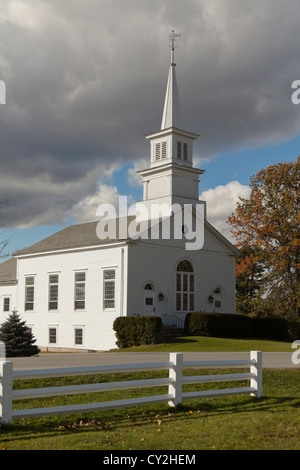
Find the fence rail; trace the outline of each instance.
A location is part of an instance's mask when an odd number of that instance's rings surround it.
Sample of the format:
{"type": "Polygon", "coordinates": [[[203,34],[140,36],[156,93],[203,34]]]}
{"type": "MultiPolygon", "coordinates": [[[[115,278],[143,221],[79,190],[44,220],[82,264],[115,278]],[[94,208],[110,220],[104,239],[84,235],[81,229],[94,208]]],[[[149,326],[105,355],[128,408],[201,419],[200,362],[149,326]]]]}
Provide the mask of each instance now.
{"type": "Polygon", "coordinates": [[[138,406],[162,402],[166,402],[172,407],[178,406],[185,399],[202,398],[238,394],[250,394],[258,398],[262,397],[262,353],[258,351],[251,351],[249,360],[219,361],[189,361],[183,362],[183,353],[170,353],[169,361],[157,363],[150,363],[100,366],[63,368],[17,371],[13,370],[13,362],[7,361],[0,362],[0,423],[11,424],[13,419],[26,418],[93,411],[102,409],[138,406]],[[168,393],[162,395],[84,404],[54,407],[14,410],[12,406],[13,399],[28,399],[37,397],[66,395],[93,392],[151,387],[168,386],[168,393]],[[13,380],[38,378],[122,372],[129,371],[148,370],[169,370],[168,377],[156,379],[135,380],[53,387],[18,390],[13,390],[13,380]],[[196,376],[183,376],[183,368],[191,368],[219,367],[230,366],[250,367],[250,373],[240,373],[196,376]],[[250,379],[250,386],[219,390],[183,392],[183,386],[187,384],[235,381],[242,381],[250,379]]]}

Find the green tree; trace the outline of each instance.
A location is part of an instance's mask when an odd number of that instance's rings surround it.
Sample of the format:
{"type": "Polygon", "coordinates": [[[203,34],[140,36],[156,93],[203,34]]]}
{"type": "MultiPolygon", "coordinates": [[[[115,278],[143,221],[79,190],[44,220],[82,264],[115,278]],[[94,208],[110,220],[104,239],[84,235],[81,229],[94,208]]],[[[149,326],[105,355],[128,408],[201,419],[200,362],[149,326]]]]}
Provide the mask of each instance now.
{"type": "Polygon", "coordinates": [[[241,253],[240,257],[237,259],[236,268],[236,304],[237,312],[241,314],[250,314],[255,307],[255,302],[257,302],[259,293],[263,282],[263,276],[264,264],[256,249],[246,245],[240,249],[241,253]]]}
{"type": "MultiPolygon", "coordinates": [[[[299,229],[300,215],[299,211],[300,205],[300,156],[296,162],[279,163],[262,170],[252,177],[250,185],[251,191],[249,199],[240,198],[235,211],[228,219],[228,224],[232,226],[237,248],[242,249],[246,246],[251,247],[255,253],[259,253],[260,259],[256,262],[263,261],[264,265],[263,283],[260,292],[260,309],[270,313],[288,318],[299,319],[300,251],[300,236],[299,229]]],[[[245,271],[248,265],[244,263],[245,271]]]]}
{"type": "Polygon", "coordinates": [[[12,312],[6,321],[1,324],[0,329],[0,340],[5,343],[6,355],[8,357],[19,357],[32,356],[38,354],[40,350],[35,344],[35,339],[30,331],[26,325],[25,321],[22,321],[17,313],[18,312],[12,312]]]}

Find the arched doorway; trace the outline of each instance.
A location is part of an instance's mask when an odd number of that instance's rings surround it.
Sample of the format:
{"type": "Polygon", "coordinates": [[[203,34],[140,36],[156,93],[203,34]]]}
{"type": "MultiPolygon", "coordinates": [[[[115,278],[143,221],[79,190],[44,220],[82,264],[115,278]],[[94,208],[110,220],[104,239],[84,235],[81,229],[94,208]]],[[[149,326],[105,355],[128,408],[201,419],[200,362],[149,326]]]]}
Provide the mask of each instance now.
{"type": "Polygon", "coordinates": [[[149,282],[145,284],[144,289],[144,314],[147,315],[151,315],[155,314],[155,288],[153,282],[149,282]]]}
{"type": "Polygon", "coordinates": [[[213,294],[214,312],[217,313],[223,313],[223,289],[219,286],[213,290],[213,294]]]}
{"type": "Polygon", "coordinates": [[[192,264],[189,260],[181,260],[178,264],[176,270],[176,312],[190,312],[194,311],[194,270],[192,264]]]}

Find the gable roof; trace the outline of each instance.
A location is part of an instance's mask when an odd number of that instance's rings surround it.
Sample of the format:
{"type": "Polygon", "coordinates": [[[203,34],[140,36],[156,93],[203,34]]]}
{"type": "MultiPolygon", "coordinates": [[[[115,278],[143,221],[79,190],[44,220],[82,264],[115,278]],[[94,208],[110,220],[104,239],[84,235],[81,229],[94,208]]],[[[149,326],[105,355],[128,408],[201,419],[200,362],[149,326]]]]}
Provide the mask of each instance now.
{"type": "MultiPolygon", "coordinates": [[[[98,237],[96,231],[99,221],[85,223],[69,226],[38,242],[14,254],[16,256],[28,255],[46,252],[58,251],[79,248],[89,247],[108,244],[113,242],[124,241],[124,239],[117,238],[112,240],[108,238],[103,240],[98,237]]],[[[119,217],[116,220],[116,233],[119,233],[118,226],[119,228],[119,217]]],[[[127,222],[130,223],[134,216],[128,218],[127,222]]]]}
{"type": "MultiPolygon", "coordinates": [[[[113,243],[133,241],[137,241],[139,239],[133,239],[128,236],[127,238],[119,238],[120,217],[113,220],[116,225],[116,238],[110,238],[102,239],[97,236],[97,226],[100,221],[96,221],[69,226],[42,240],[14,254],[15,257],[30,255],[75,249],[82,249],[91,247],[104,246],[113,243]]],[[[209,231],[232,255],[236,256],[240,254],[238,250],[219,232],[205,219],[205,229],[209,231]]],[[[126,218],[127,228],[131,222],[135,220],[135,216],[133,215],[126,218]]],[[[148,230],[153,222],[148,221],[148,230]]],[[[160,224],[162,220],[157,220],[156,223],[160,224]]]]}
{"type": "Polygon", "coordinates": [[[0,285],[14,283],[16,282],[17,274],[17,260],[14,258],[12,258],[0,264],[0,285]]]}

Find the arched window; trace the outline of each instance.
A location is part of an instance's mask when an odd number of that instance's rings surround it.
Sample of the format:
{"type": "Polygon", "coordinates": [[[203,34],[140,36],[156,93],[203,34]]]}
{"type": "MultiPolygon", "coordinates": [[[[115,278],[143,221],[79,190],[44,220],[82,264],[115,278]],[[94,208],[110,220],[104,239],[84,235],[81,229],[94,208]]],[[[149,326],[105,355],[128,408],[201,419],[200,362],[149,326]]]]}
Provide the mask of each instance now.
{"type": "Polygon", "coordinates": [[[155,289],[154,285],[150,282],[149,282],[145,284],[144,289],[144,314],[153,314],[154,311],[155,313],[155,289]]]}
{"type": "Polygon", "coordinates": [[[216,287],[213,292],[214,304],[214,312],[219,313],[221,313],[223,310],[223,289],[220,287],[216,287]]]}
{"type": "Polygon", "coordinates": [[[153,285],[151,283],[147,283],[144,288],[146,290],[153,290],[153,285]]]}
{"type": "Polygon", "coordinates": [[[187,312],[194,311],[194,270],[192,265],[190,261],[186,260],[183,260],[178,263],[176,271],[176,311],[187,312]]]}

